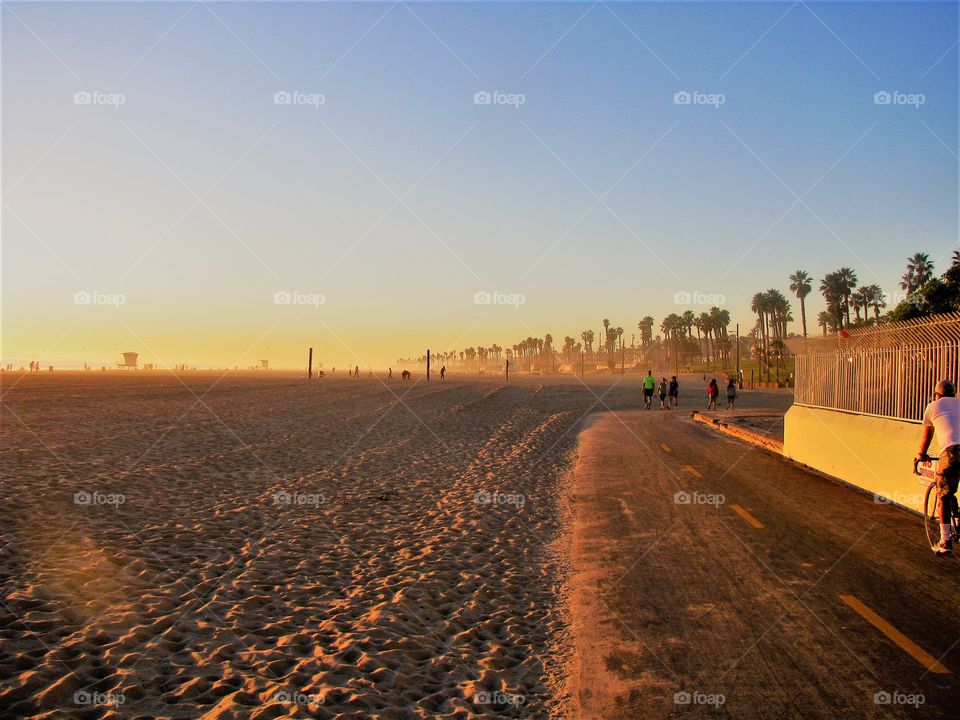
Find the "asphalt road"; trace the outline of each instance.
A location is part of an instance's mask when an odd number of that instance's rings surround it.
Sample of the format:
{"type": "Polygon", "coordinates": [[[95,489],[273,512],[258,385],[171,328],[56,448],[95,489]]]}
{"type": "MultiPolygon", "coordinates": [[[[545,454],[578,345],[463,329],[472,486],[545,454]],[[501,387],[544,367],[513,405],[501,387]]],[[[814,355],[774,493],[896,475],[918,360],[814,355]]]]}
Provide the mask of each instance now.
{"type": "Polygon", "coordinates": [[[926,544],[919,518],[775,456],[692,423],[687,412],[633,411],[597,415],[582,435],[574,481],[573,601],[577,655],[573,689],[583,718],[735,717],[739,718],[960,717],[960,559],[937,559],[926,544]]]}

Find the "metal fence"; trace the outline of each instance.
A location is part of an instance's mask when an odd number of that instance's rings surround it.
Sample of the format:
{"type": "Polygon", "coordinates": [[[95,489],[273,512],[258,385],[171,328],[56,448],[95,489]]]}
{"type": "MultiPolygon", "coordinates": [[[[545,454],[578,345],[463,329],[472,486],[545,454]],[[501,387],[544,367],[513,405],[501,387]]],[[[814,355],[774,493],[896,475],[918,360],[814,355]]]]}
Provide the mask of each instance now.
{"type": "Polygon", "coordinates": [[[785,341],[795,356],[795,404],[915,421],[921,420],[926,404],[931,401],[934,387],[940,379],[949,378],[960,384],[960,312],[911,321],[885,324],[876,327],[823,337],[791,338],[785,341]]]}

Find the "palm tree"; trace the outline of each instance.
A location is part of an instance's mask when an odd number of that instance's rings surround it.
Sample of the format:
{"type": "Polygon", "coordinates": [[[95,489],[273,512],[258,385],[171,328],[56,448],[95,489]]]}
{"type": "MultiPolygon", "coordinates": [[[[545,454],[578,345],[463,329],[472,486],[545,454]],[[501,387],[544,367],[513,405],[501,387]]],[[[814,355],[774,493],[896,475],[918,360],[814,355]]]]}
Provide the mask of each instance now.
{"type": "Polygon", "coordinates": [[[869,305],[873,307],[875,323],[879,325],[880,319],[880,309],[886,307],[885,295],[881,287],[875,283],[864,288],[867,294],[869,305]]]}
{"type": "Polygon", "coordinates": [[[846,321],[848,327],[850,323],[850,297],[852,292],[857,285],[857,277],[855,271],[846,267],[841,267],[837,272],[838,282],[842,292],[846,321]]]}
{"type": "Polygon", "coordinates": [[[812,291],[811,278],[807,272],[803,270],[798,270],[789,276],[790,282],[790,289],[800,301],[802,332],[804,337],[807,337],[807,330],[805,312],[805,297],[812,291]]]}
{"type": "Polygon", "coordinates": [[[901,280],[900,286],[909,296],[921,288],[932,279],[934,267],[927,254],[923,253],[917,252],[907,260],[907,269],[901,280]]]}
{"type": "Polygon", "coordinates": [[[843,326],[844,308],[844,294],[843,283],[838,272],[833,272],[825,275],[820,284],[820,291],[824,298],[827,304],[827,312],[831,315],[833,327],[838,328],[843,326]]]}
{"type": "Polygon", "coordinates": [[[758,292],[751,298],[751,311],[757,314],[758,318],[758,327],[760,334],[760,351],[763,361],[767,363],[766,326],[765,322],[767,310],[767,300],[764,293],[758,292]]]}
{"type": "Polygon", "coordinates": [[[826,311],[822,311],[818,314],[818,318],[817,320],[818,324],[822,329],[824,337],[826,336],[828,327],[832,324],[832,318],[830,314],[826,311]]]}

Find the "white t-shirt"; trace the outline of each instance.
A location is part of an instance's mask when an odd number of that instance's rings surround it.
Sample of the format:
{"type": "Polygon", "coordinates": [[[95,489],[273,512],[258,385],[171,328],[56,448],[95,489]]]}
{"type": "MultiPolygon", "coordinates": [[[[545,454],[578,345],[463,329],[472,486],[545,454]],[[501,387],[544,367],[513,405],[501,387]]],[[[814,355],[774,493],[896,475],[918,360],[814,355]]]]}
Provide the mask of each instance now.
{"type": "Polygon", "coordinates": [[[940,450],[955,445],[960,445],[960,398],[954,397],[943,397],[928,404],[924,412],[923,425],[934,428],[936,441],[940,450]]]}

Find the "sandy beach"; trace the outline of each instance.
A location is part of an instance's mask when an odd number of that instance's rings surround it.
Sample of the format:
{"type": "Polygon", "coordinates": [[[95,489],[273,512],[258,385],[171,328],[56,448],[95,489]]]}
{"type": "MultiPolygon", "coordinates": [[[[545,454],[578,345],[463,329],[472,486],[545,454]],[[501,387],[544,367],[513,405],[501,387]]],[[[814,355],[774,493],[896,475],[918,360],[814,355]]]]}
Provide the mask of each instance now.
{"type": "Polygon", "coordinates": [[[638,404],[635,378],[554,379],[413,381],[262,376],[137,374],[6,377],[2,484],[2,634],[0,704],[10,717],[338,717],[563,717],[570,708],[565,677],[572,647],[564,601],[569,505],[565,497],[579,425],[590,411],[638,404]]]}

